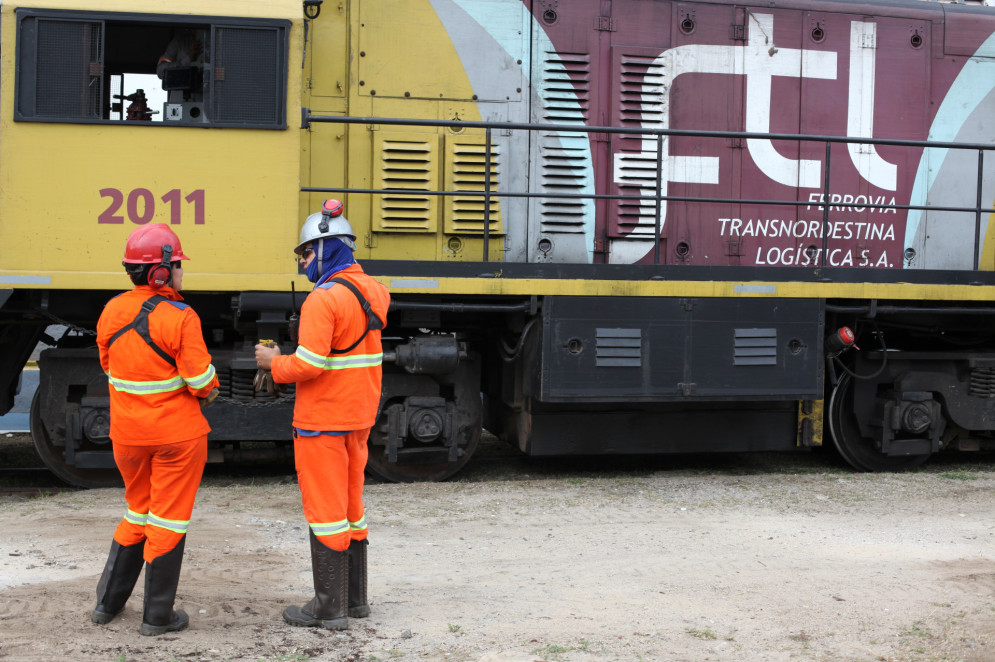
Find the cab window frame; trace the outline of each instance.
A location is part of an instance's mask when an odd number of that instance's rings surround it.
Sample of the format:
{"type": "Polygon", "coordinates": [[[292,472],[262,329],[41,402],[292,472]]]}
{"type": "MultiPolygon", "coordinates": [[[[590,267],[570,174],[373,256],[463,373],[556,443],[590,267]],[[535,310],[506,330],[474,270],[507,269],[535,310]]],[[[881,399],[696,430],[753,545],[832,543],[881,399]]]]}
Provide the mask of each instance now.
{"type": "MultiPolygon", "coordinates": [[[[290,19],[84,11],[34,8],[16,8],[14,121],[33,122],[142,126],[175,126],[212,128],[286,129],[290,19]],[[111,119],[113,96],[110,76],[121,75],[120,64],[109,63],[107,35],[125,35],[130,25],[138,32],[161,35],[183,28],[204,29],[203,100],[204,117],[194,122],[189,117],[179,121],[128,120],[122,111],[119,119],[111,119]],[[67,45],[59,38],[62,33],[72,37],[67,45]]],[[[141,59],[142,71],[128,73],[155,73],[156,60],[166,49],[167,41],[156,45],[157,55],[141,59]]],[[[115,40],[110,51],[123,50],[115,40]]]]}

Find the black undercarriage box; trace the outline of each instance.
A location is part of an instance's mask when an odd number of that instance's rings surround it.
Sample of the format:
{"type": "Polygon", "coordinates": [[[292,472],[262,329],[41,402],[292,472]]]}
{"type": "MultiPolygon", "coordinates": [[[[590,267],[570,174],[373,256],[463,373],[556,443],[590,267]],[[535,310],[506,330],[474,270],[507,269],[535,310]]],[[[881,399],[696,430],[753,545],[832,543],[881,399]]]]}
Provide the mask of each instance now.
{"type": "Polygon", "coordinates": [[[824,329],[822,302],[818,299],[591,297],[551,297],[544,300],[540,364],[534,391],[539,401],[553,403],[586,402],[638,402],[821,399],[823,391],[822,348],[824,329]]]}

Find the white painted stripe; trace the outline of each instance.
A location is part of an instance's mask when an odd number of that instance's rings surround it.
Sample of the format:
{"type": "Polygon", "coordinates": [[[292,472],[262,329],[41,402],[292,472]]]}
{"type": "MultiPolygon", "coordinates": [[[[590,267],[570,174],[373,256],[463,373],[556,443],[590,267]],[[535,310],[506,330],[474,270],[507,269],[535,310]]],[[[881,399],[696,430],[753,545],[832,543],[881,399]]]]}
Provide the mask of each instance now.
{"type": "MultiPolygon", "coordinates": [[[[875,89],[876,23],[853,21],[851,25],[850,46],[850,64],[847,137],[873,137],[873,122],[875,89]]],[[[851,160],[863,178],[875,186],[893,192],[897,187],[897,166],[886,161],[878,154],[875,145],[850,143],[847,146],[851,160]]]]}
{"type": "Polygon", "coordinates": [[[777,285],[762,285],[742,284],[738,284],[734,286],[734,293],[753,293],[776,294],[777,290],[777,285]]]}
{"type": "Polygon", "coordinates": [[[0,284],[39,284],[50,285],[52,281],[50,276],[25,276],[0,274],[0,284]]]}
{"type": "Polygon", "coordinates": [[[392,279],[390,282],[390,288],[432,289],[439,289],[439,281],[434,279],[392,279]]]}

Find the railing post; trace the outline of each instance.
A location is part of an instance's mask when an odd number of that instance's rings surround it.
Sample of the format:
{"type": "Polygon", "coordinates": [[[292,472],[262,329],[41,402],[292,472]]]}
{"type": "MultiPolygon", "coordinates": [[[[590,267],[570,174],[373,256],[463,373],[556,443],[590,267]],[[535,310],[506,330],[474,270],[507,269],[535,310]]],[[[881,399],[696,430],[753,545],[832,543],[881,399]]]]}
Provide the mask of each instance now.
{"type": "Polygon", "coordinates": [[[975,235],[973,261],[974,271],[980,270],[980,257],[979,255],[981,243],[981,222],[982,200],[983,174],[984,150],[978,149],[978,156],[977,180],[976,203],[976,212],[975,235]]]}
{"type": "Polygon", "coordinates": [[[484,207],[483,262],[489,261],[489,236],[490,214],[490,193],[491,171],[491,127],[485,128],[485,170],[484,193],[484,207]]]}
{"type": "Polygon", "coordinates": [[[663,134],[657,134],[656,172],[655,203],[654,260],[654,265],[660,264],[660,237],[662,229],[661,225],[662,221],[662,181],[663,141],[663,134]]]}
{"type": "Polygon", "coordinates": [[[828,233],[830,198],[830,179],[831,153],[832,141],[826,141],[825,171],[823,193],[824,197],[823,202],[822,237],[822,253],[821,260],[822,266],[827,266],[826,262],[828,254],[828,233]]]}

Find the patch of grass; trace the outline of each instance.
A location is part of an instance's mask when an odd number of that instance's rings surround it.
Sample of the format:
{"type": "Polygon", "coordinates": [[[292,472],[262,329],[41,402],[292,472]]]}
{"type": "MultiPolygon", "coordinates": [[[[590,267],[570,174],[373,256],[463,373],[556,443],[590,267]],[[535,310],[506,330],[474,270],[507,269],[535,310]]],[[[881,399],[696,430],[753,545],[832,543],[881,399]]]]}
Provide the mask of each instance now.
{"type": "Polygon", "coordinates": [[[532,651],[536,654],[540,654],[551,657],[554,660],[559,660],[563,654],[570,651],[571,648],[553,644],[532,651]]]}
{"type": "Polygon", "coordinates": [[[932,633],[925,627],[925,623],[922,621],[916,621],[910,628],[902,632],[903,635],[917,637],[925,639],[929,639],[933,637],[932,633]]]}
{"type": "Polygon", "coordinates": [[[803,631],[801,631],[796,634],[790,635],[789,639],[798,643],[801,644],[802,651],[809,651],[810,643],[813,638],[811,635],[803,631]]]}
{"type": "Polygon", "coordinates": [[[693,637],[704,640],[713,640],[717,639],[716,633],[709,628],[702,629],[694,628],[685,628],[685,632],[686,632],[693,637]]]}
{"type": "Polygon", "coordinates": [[[939,474],[939,477],[951,480],[969,481],[970,480],[977,480],[981,477],[977,474],[962,470],[956,471],[948,471],[939,474]]]}
{"type": "Polygon", "coordinates": [[[457,624],[448,623],[448,628],[449,632],[453,633],[457,633],[461,630],[461,626],[457,624]]]}
{"type": "Polygon", "coordinates": [[[573,651],[581,651],[599,654],[599,651],[591,650],[591,642],[585,639],[580,639],[576,645],[572,646],[564,646],[556,644],[551,644],[541,648],[535,649],[532,652],[537,655],[542,655],[544,658],[552,660],[561,660],[564,654],[573,651]]]}

